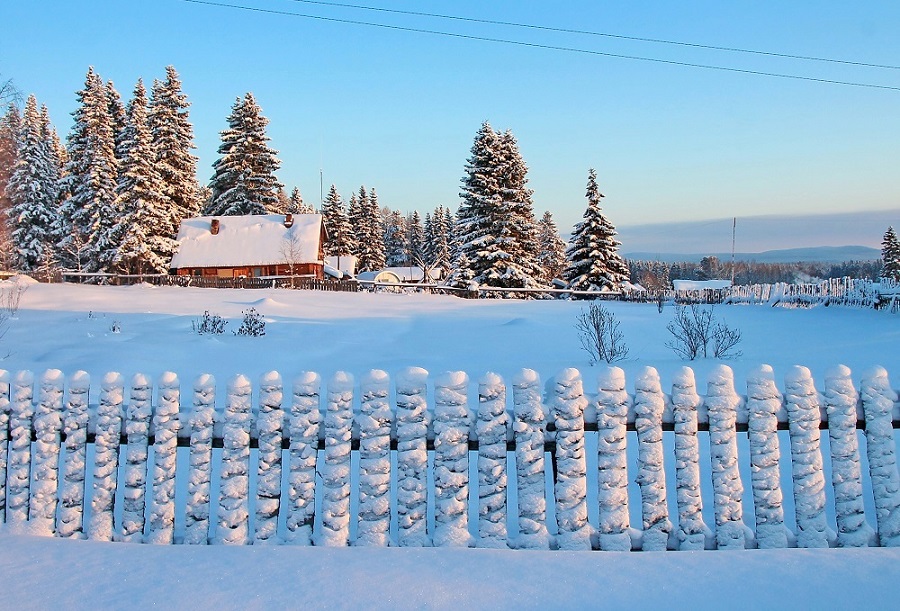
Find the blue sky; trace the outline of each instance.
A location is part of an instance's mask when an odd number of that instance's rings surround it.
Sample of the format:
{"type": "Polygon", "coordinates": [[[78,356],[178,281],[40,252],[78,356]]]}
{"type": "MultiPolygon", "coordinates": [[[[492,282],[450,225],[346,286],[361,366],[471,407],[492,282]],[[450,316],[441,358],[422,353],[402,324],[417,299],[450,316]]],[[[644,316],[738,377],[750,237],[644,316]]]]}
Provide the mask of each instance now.
{"type": "MultiPolygon", "coordinates": [[[[900,91],[824,84],[453,38],[193,4],[180,0],[100,1],[7,1],[0,6],[0,21],[7,25],[0,41],[0,74],[47,105],[61,135],[69,131],[76,93],[90,64],[128,98],[137,78],[162,78],[166,64],[176,66],[191,103],[201,181],[207,182],[225,120],[236,97],[252,90],[270,121],[269,133],[283,163],[278,178],[290,188],[298,185],[308,202],[319,202],[319,169],[347,197],[362,184],[376,187],[382,204],[403,210],[429,211],[439,204],[458,206],[459,183],[473,138],[482,121],[515,132],[527,165],[537,214],[550,209],[565,234],[582,215],[588,167],[597,170],[608,216],[617,226],[738,216],[900,209],[900,91]]],[[[544,2],[370,0],[369,6],[428,12],[883,64],[900,64],[900,4],[894,0],[853,3],[833,1],[544,2]]],[[[900,87],[900,71],[783,59],[615,39],[367,12],[284,0],[214,0],[223,3],[668,60],[900,87]]]]}

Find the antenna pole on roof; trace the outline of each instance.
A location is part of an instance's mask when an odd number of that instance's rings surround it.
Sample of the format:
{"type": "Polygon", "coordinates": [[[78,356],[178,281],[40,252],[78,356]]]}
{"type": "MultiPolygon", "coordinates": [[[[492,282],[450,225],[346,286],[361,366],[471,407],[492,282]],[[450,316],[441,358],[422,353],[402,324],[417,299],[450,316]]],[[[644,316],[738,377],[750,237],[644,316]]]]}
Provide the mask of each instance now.
{"type": "Polygon", "coordinates": [[[733,217],[732,239],[731,266],[731,283],[733,287],[735,278],[735,245],[736,223],[736,217],[733,217]]]}
{"type": "Polygon", "coordinates": [[[321,167],[320,170],[320,213],[324,202],[323,179],[323,171],[321,167]]]}

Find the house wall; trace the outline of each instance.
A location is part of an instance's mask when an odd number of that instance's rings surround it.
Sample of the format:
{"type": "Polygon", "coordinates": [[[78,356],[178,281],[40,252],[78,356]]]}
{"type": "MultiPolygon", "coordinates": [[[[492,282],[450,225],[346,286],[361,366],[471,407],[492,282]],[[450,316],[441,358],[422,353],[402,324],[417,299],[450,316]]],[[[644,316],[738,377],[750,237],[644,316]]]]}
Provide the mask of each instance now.
{"type": "MultiPolygon", "coordinates": [[[[291,275],[291,267],[284,264],[274,265],[230,267],[212,267],[180,268],[175,270],[176,275],[231,278],[236,277],[281,276],[291,275]]],[[[323,264],[311,263],[293,265],[293,275],[304,276],[310,276],[320,279],[324,278],[323,264]]]]}

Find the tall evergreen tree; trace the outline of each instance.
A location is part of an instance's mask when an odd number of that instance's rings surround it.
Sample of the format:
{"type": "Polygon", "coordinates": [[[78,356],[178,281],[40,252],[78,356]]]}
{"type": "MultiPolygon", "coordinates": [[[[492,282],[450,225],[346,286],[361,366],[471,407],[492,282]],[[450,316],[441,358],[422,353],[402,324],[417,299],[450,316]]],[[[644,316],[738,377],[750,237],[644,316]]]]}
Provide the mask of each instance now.
{"type": "Polygon", "coordinates": [[[120,177],[117,190],[117,205],[121,214],[115,232],[118,247],[112,262],[116,269],[128,273],[166,273],[178,243],[168,231],[174,222],[174,209],[168,205],[163,194],[162,178],[156,167],[155,152],[147,115],[147,96],[142,80],[138,80],[127,109],[126,124],[120,146],[120,177]]]}
{"type": "Polygon", "coordinates": [[[408,265],[424,266],[425,262],[425,242],[424,229],[422,221],[418,211],[416,209],[407,216],[406,225],[406,259],[408,265]]]}
{"type": "Polygon", "coordinates": [[[35,95],[30,95],[26,102],[16,163],[6,189],[11,200],[10,219],[16,265],[19,270],[29,273],[39,270],[52,252],[53,220],[57,203],[58,174],[50,141],[46,137],[35,95]]]}
{"type": "Polygon", "coordinates": [[[351,254],[352,233],[346,211],[341,197],[337,190],[335,185],[331,185],[329,192],[324,201],[322,207],[323,222],[326,229],[326,238],[324,246],[326,256],[347,256],[351,254]]]}
{"type": "Polygon", "coordinates": [[[281,186],[274,175],[280,164],[276,151],[267,146],[269,139],[265,130],[269,120],[263,116],[252,93],[247,93],[243,99],[237,99],[228,118],[228,129],[221,132],[222,142],[218,150],[220,157],[213,164],[214,174],[209,185],[213,192],[212,204],[204,213],[208,215],[233,215],[266,214],[277,204],[277,191],[281,186]]]}
{"type": "Polygon", "coordinates": [[[111,231],[118,220],[118,211],[115,206],[117,173],[112,122],[110,118],[107,91],[101,79],[91,67],[86,75],[85,88],[77,93],[79,105],[73,113],[74,125],[68,137],[68,161],[64,186],[69,195],[62,207],[62,223],[60,253],[64,265],[88,272],[104,271],[103,266],[111,249],[111,231]]]}
{"type": "Polygon", "coordinates": [[[150,98],[148,120],[155,148],[156,168],[161,177],[166,205],[172,209],[171,217],[174,223],[169,232],[174,238],[182,219],[197,216],[202,203],[197,175],[197,158],[190,152],[195,148],[193,130],[189,117],[190,102],[182,91],[180,79],[174,67],[167,66],[165,81],[154,81],[150,98]]]}
{"type": "Polygon", "coordinates": [[[618,251],[620,243],[615,239],[616,233],[615,228],[602,213],[601,200],[604,196],[598,189],[595,169],[590,169],[586,194],[588,202],[582,221],[576,225],[567,252],[568,266],[564,275],[570,287],[576,290],[616,290],[621,282],[628,279],[628,268],[618,251]]]}
{"type": "Polygon", "coordinates": [[[539,229],[539,246],[540,252],[538,260],[543,272],[542,280],[548,284],[553,280],[560,277],[567,266],[566,251],[566,243],[560,235],[556,224],[550,212],[546,211],[538,223],[539,229]]]}
{"type": "Polygon", "coordinates": [[[431,214],[426,215],[425,231],[426,251],[426,258],[428,266],[435,269],[440,269],[445,272],[449,270],[452,254],[450,227],[452,222],[447,209],[439,205],[431,214]]]}
{"type": "Polygon", "coordinates": [[[291,192],[288,212],[295,214],[314,214],[315,212],[312,206],[306,204],[303,199],[298,187],[294,187],[291,192]]]}
{"type": "Polygon", "coordinates": [[[126,110],[119,93],[116,89],[112,80],[106,81],[106,92],[109,114],[114,141],[114,147],[117,157],[117,164],[119,159],[119,152],[122,148],[122,142],[125,137],[126,121],[126,110]]]}
{"type": "Polygon", "coordinates": [[[466,167],[461,196],[462,202],[457,216],[458,250],[454,264],[458,267],[464,254],[476,282],[489,286],[508,288],[540,287],[540,269],[537,262],[537,233],[532,209],[531,192],[527,187],[527,168],[519,152],[517,143],[511,132],[496,133],[486,121],[477,133],[466,167]]]}
{"type": "Polygon", "coordinates": [[[896,282],[900,282],[900,242],[892,226],[889,226],[883,237],[882,246],[882,260],[883,264],[881,276],[883,278],[892,280],[896,282]]]}
{"type": "MultiPolygon", "coordinates": [[[[351,236],[349,242],[350,253],[358,258],[360,240],[364,238],[362,231],[363,227],[362,210],[359,198],[356,193],[352,193],[347,208],[347,215],[351,236]]],[[[364,189],[362,194],[365,196],[364,189]]]]}
{"type": "Polygon", "coordinates": [[[358,261],[358,271],[374,271],[382,269],[385,265],[384,243],[382,238],[384,231],[381,220],[381,216],[375,189],[373,188],[367,193],[363,185],[359,191],[359,218],[356,224],[356,233],[358,261]]]}
{"type": "Polygon", "coordinates": [[[391,267],[395,267],[402,266],[407,264],[407,240],[406,219],[399,210],[393,210],[387,217],[384,228],[384,249],[386,262],[386,266],[391,267]]]}
{"type": "Polygon", "coordinates": [[[7,185],[14,169],[17,157],[21,130],[21,117],[18,106],[10,101],[4,114],[0,119],[0,220],[0,265],[4,269],[9,269],[15,264],[10,226],[7,221],[11,213],[11,201],[6,192],[7,185]]]}

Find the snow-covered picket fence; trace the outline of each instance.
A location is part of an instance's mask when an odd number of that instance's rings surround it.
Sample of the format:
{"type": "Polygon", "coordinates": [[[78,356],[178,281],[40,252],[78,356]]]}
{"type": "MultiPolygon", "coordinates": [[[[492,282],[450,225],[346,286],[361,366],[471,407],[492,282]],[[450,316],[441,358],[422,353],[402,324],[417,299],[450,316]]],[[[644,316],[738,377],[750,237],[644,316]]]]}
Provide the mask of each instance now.
{"type": "Polygon", "coordinates": [[[61,371],[0,373],[0,501],[0,517],[10,531],[54,536],[154,543],[500,547],[605,551],[798,547],[900,546],[900,478],[893,430],[900,427],[900,402],[883,367],[864,372],[856,388],[846,366],[832,369],[818,388],[808,368],[794,367],[784,375],[783,395],[778,389],[774,370],[765,364],[751,371],[740,395],[730,367],[714,368],[701,396],[692,370],[684,366],[674,377],[668,393],[654,367],[645,367],[629,385],[622,369],[610,366],[588,381],[575,369],[564,370],[543,386],[537,372],[524,370],[508,383],[492,372],[473,382],[464,371],[431,376],[419,367],[403,370],[393,379],[380,369],[356,378],[347,372],[333,373],[322,396],[320,375],[305,371],[286,383],[277,371],[263,375],[257,387],[240,374],[219,394],[212,376],[200,375],[185,394],[176,373],[164,373],[154,386],[147,376],[102,375],[96,404],[90,402],[91,378],[80,370],[67,378],[61,371]],[[640,507],[639,526],[631,526],[629,506],[640,507]],[[783,501],[792,494],[794,518],[786,517],[783,501]],[[703,487],[713,492],[704,510],[703,487]],[[737,443],[745,431],[749,444],[737,443]]]}

